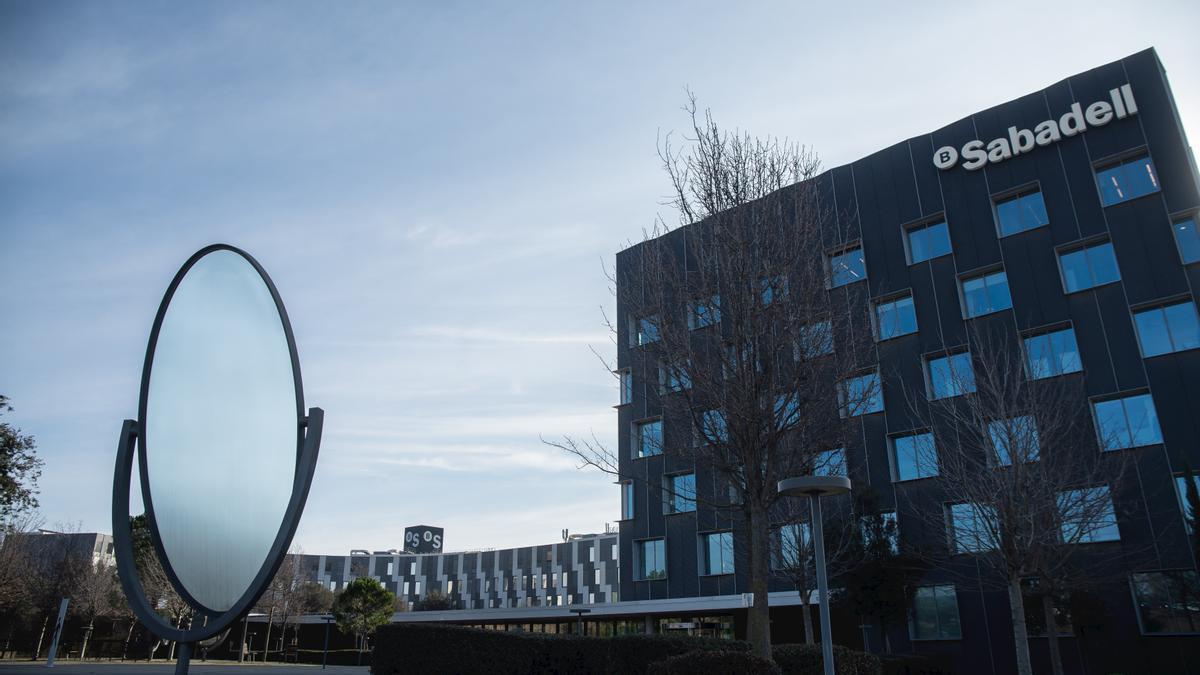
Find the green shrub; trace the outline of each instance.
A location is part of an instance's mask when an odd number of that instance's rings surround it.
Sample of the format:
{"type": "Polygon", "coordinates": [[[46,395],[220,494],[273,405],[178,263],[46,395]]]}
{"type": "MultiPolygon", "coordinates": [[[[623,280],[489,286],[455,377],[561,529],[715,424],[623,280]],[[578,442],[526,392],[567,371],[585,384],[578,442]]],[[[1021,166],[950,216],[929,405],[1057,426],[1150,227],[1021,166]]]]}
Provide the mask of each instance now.
{"type": "Polygon", "coordinates": [[[903,654],[881,656],[884,675],[952,675],[955,671],[952,655],[947,654],[903,654]]]}
{"type": "Polygon", "coordinates": [[[371,673],[379,675],[419,672],[454,674],[481,673],[613,673],[643,675],[651,663],[690,652],[719,650],[749,652],[748,643],[725,640],[653,635],[629,635],[606,638],[485,630],[442,624],[391,624],[377,628],[371,673]]]}
{"type": "Polygon", "coordinates": [[[782,675],[783,670],[774,662],[744,651],[696,651],[671,657],[650,664],[647,675],[693,675],[699,673],[719,673],[723,675],[782,675]]]}
{"type": "MultiPolygon", "coordinates": [[[[821,645],[793,644],[777,645],[772,648],[772,657],[787,675],[821,675],[823,671],[823,659],[821,645]]],[[[835,670],[837,675],[882,675],[882,665],[880,659],[874,655],[854,650],[838,645],[833,646],[835,670]]]]}

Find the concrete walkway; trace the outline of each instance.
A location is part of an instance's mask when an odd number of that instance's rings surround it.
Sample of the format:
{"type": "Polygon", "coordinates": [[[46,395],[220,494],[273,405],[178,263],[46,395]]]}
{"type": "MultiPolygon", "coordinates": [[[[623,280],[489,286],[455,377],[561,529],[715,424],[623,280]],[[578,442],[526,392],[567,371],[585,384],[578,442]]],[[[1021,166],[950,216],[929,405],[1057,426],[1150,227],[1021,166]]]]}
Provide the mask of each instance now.
{"type": "MultiPolygon", "coordinates": [[[[37,673],[61,673],[65,675],[120,675],[127,673],[134,675],[170,675],[174,673],[174,662],[158,661],[151,663],[144,661],[109,662],[105,661],[85,662],[59,660],[52,669],[46,669],[44,661],[0,661],[0,675],[33,675],[37,673]]],[[[206,662],[193,661],[188,672],[195,675],[368,675],[368,667],[340,666],[329,666],[323,672],[320,665],[298,664],[240,664],[232,662],[210,660],[206,662]]]]}

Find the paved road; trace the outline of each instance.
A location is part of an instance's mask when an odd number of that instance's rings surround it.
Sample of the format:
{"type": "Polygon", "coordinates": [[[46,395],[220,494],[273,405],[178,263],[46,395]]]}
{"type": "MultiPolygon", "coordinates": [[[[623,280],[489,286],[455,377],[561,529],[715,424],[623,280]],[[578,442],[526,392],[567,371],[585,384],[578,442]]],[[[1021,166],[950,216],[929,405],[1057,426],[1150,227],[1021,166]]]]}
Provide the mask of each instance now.
{"type": "MultiPolygon", "coordinates": [[[[134,675],[173,675],[175,663],[161,661],[153,663],[141,662],[94,662],[58,661],[52,670],[46,670],[44,661],[35,662],[25,661],[0,661],[0,675],[34,675],[38,673],[60,673],[64,675],[120,675],[127,673],[134,675]]],[[[191,664],[189,674],[197,675],[368,675],[368,667],[330,666],[323,672],[319,665],[274,664],[243,664],[215,661],[202,662],[196,661],[191,664]]]]}

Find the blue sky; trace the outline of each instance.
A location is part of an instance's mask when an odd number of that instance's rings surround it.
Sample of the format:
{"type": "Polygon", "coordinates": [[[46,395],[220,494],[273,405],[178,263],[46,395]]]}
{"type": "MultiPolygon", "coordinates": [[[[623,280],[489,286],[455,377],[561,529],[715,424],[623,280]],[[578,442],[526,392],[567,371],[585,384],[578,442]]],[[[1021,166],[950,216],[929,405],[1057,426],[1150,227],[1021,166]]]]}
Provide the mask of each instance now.
{"type": "Polygon", "coordinates": [[[588,348],[612,353],[600,310],[613,304],[603,268],[651,224],[669,187],[654,155],[657,133],[681,127],[685,85],[726,124],[810,143],[831,167],[1151,45],[1159,48],[1192,141],[1200,134],[1200,7],[1194,3],[951,3],[915,8],[905,3],[831,3],[819,10],[792,3],[143,3],[0,2],[0,389],[17,408],[5,418],[36,436],[46,464],[40,487],[46,522],[79,522],[85,529],[107,531],[113,455],[121,419],[135,416],[141,362],[154,312],[170,277],[191,252],[217,240],[245,247],[269,269],[287,304],[300,349],[308,403],[327,410],[321,463],[296,541],[308,552],[400,548],[404,525],[444,525],[450,550],[554,542],[562,529],[596,531],[618,516],[617,492],[606,476],[581,471],[537,437],[591,433],[611,442],[616,439],[615,383],[588,348]]]}

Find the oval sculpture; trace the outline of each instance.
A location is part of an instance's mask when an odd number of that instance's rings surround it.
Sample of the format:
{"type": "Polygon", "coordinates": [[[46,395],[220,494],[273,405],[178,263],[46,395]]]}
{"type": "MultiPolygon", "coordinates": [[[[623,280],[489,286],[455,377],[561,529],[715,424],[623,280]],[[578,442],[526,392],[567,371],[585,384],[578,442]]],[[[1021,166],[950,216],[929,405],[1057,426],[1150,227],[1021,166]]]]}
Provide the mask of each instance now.
{"type": "Polygon", "coordinates": [[[300,380],[289,324],[272,286],[249,257],[229,248],[215,247],[186,265],[160,311],[146,359],[141,395],[142,490],[156,544],[168,573],[184,598],[214,612],[228,611],[246,594],[269,559],[292,495],[303,419],[300,380]]]}

